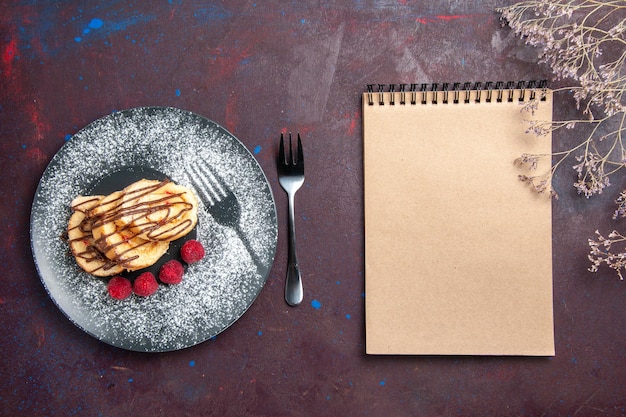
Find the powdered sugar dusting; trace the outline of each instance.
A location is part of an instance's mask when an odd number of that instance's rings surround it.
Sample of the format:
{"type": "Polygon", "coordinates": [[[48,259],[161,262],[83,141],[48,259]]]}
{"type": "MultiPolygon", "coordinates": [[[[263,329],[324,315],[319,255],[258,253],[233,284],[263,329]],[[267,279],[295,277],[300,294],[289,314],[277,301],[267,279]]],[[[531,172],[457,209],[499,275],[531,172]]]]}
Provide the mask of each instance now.
{"type": "Polygon", "coordinates": [[[97,120],[75,135],[54,157],[43,176],[35,197],[31,220],[31,234],[34,257],[46,288],[61,310],[79,327],[103,341],[122,348],[143,351],[165,351],[188,347],[208,339],[225,329],[244,313],[263,287],[275,254],[277,235],[276,212],[271,190],[263,173],[254,158],[240,142],[219,126],[197,115],[180,109],[154,107],[126,110],[97,120]],[[197,237],[206,248],[205,259],[187,268],[182,284],[171,286],[161,285],[155,295],[145,298],[135,296],[118,302],[107,295],[106,280],[96,278],[82,271],[68,253],[68,245],[60,236],[65,232],[70,212],[69,204],[74,197],[90,193],[95,183],[114,172],[133,166],[150,168],[161,172],[180,184],[193,188],[187,167],[197,163],[208,165],[236,195],[241,207],[240,231],[244,234],[261,265],[257,265],[235,230],[218,225],[200,203],[197,237]]]}

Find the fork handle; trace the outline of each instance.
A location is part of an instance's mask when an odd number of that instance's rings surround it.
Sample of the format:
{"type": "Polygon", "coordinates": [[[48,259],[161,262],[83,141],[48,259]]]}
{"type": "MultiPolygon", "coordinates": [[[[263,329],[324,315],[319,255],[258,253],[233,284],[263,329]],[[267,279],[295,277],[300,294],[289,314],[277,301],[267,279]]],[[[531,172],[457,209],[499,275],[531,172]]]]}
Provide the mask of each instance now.
{"type": "Polygon", "coordinates": [[[288,304],[292,306],[295,306],[301,303],[303,299],[303,289],[301,275],[298,263],[296,249],[295,219],[294,208],[295,202],[294,193],[289,193],[288,196],[289,203],[288,226],[288,237],[289,241],[288,256],[288,263],[285,287],[285,299],[288,304]]]}

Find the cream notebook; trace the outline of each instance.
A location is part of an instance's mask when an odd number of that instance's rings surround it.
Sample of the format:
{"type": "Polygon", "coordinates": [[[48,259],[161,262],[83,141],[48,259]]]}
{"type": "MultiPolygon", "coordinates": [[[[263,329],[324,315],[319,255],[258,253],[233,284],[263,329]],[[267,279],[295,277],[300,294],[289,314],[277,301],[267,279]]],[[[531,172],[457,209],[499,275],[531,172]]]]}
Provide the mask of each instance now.
{"type": "Polygon", "coordinates": [[[367,354],[512,355],[554,356],[552,274],[551,199],[530,190],[518,177],[521,172],[513,161],[524,153],[551,154],[551,137],[538,137],[526,133],[528,119],[552,121],[552,92],[543,85],[527,84],[444,85],[370,86],[363,96],[366,324],[366,350],[367,354]],[[531,98],[538,103],[533,113],[522,109],[531,98]]]}

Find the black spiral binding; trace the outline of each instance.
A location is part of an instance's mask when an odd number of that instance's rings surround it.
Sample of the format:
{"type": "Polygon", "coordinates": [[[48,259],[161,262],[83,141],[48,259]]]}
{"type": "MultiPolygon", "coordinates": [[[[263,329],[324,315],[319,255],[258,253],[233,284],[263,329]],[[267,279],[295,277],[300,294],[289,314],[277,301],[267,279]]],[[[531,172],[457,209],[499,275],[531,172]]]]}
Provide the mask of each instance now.
{"type": "Polygon", "coordinates": [[[473,101],[479,103],[483,100],[488,103],[493,101],[500,102],[514,102],[514,90],[521,90],[517,101],[524,102],[527,94],[530,101],[535,100],[537,96],[537,90],[541,91],[540,101],[546,101],[545,91],[547,88],[547,80],[538,81],[499,82],[451,83],[374,84],[367,84],[367,99],[368,105],[372,105],[376,102],[380,105],[385,105],[385,92],[389,93],[389,105],[405,105],[408,101],[411,105],[422,104],[428,104],[429,92],[431,104],[439,104],[439,94],[432,93],[443,92],[442,104],[448,104],[469,103],[471,99],[471,91],[477,91],[473,101]],[[399,92],[399,101],[396,102],[396,92],[399,92]]]}

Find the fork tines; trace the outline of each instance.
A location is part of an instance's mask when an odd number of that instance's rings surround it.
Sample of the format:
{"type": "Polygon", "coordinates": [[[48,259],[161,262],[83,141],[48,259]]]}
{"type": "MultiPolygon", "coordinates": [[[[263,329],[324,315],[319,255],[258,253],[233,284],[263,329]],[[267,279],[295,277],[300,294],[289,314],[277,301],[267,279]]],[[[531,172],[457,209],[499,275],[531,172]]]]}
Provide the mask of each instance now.
{"type": "Polygon", "coordinates": [[[292,142],[292,135],[290,131],[289,136],[289,152],[288,159],[285,153],[284,140],[284,136],[281,132],[281,136],[279,148],[279,160],[281,161],[281,165],[288,166],[293,166],[304,167],[303,149],[301,141],[300,134],[297,134],[297,154],[295,160],[293,151],[292,142]]]}

